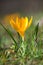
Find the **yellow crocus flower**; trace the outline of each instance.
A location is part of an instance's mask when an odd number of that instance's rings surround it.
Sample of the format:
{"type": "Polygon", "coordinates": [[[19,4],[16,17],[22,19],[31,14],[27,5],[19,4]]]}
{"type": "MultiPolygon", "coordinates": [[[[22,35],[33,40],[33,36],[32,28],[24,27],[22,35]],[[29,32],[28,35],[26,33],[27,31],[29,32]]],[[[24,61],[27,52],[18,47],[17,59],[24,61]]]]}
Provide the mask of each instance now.
{"type": "Polygon", "coordinates": [[[22,18],[16,17],[15,21],[12,17],[10,20],[10,23],[13,28],[19,33],[22,38],[24,37],[24,34],[27,28],[30,27],[30,26],[32,22],[33,17],[31,15],[30,21],[28,23],[28,18],[26,17],[23,18],[22,16],[22,18]]]}

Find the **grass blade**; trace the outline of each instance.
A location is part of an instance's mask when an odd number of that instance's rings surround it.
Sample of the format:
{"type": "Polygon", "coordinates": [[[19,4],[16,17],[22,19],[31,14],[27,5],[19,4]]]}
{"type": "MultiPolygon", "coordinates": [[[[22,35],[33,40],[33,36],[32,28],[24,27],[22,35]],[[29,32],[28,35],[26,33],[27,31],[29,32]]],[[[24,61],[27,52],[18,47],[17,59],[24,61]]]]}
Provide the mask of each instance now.
{"type": "Polygon", "coordinates": [[[0,24],[5,30],[9,35],[16,44],[17,44],[17,43],[11,33],[10,30],[5,28],[2,24],[1,22],[0,24]]]}

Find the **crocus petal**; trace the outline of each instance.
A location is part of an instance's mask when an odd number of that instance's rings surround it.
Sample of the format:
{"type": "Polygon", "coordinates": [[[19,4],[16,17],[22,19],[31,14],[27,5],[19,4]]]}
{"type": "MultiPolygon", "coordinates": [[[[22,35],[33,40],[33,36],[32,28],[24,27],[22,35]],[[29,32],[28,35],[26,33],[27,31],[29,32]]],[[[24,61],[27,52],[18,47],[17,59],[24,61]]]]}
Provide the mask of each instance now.
{"type": "Polygon", "coordinates": [[[21,23],[20,30],[24,32],[25,32],[26,29],[28,24],[28,18],[26,16],[25,18],[21,18],[21,23]]]}
{"type": "Polygon", "coordinates": [[[16,23],[18,26],[18,17],[16,17],[16,23]]]}
{"type": "Polygon", "coordinates": [[[13,20],[12,18],[10,21],[11,26],[17,31],[18,31],[18,27],[17,26],[13,20]]]}
{"type": "Polygon", "coordinates": [[[24,32],[27,28],[28,24],[28,19],[29,18],[25,17],[24,24],[24,32]]]}
{"type": "Polygon", "coordinates": [[[23,31],[19,31],[20,36],[23,37],[24,37],[24,32],[23,31]]]}
{"type": "Polygon", "coordinates": [[[26,16],[25,18],[21,18],[21,22],[20,20],[21,24],[21,26],[19,30],[19,34],[23,37],[24,37],[24,33],[27,27],[28,23],[28,18],[26,16]]]}
{"type": "Polygon", "coordinates": [[[29,28],[32,22],[33,17],[31,15],[31,18],[28,24],[28,26],[29,28]]]}

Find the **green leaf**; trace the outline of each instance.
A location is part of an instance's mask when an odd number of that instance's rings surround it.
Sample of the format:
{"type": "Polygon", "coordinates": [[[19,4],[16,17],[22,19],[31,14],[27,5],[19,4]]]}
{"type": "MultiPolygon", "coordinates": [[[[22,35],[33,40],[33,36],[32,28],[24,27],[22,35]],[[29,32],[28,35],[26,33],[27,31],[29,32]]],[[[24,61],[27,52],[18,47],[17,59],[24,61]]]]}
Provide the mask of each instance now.
{"type": "Polygon", "coordinates": [[[17,32],[19,40],[20,43],[24,42],[22,41],[22,37],[20,36],[18,32],[17,32]]]}
{"type": "Polygon", "coordinates": [[[9,35],[16,44],[17,44],[17,43],[14,38],[10,30],[5,28],[1,23],[0,24],[5,30],[9,35]]]}
{"type": "Polygon", "coordinates": [[[35,34],[37,38],[38,31],[39,23],[38,23],[35,28],[35,34]]]}
{"type": "Polygon", "coordinates": [[[37,37],[38,34],[39,24],[40,23],[38,23],[35,28],[34,31],[33,35],[33,39],[37,42],[38,35],[37,37]]]}

